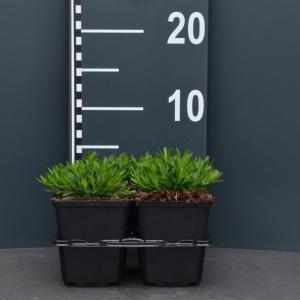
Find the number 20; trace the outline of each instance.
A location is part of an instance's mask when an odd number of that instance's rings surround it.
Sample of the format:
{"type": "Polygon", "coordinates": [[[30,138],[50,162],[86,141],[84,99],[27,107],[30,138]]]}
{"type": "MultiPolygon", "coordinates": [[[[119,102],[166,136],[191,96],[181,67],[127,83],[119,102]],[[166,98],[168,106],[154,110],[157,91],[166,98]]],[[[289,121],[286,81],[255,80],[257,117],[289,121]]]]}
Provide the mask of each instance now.
{"type": "MultiPolygon", "coordinates": [[[[203,42],[205,35],[205,21],[203,15],[199,12],[195,12],[191,14],[191,15],[188,22],[188,36],[191,43],[197,45],[201,44],[203,42]],[[199,26],[199,32],[198,36],[196,36],[195,31],[195,22],[197,19],[199,26]]],[[[185,44],[185,38],[183,37],[178,37],[178,36],[183,29],[185,25],[185,16],[180,12],[174,12],[172,13],[171,13],[168,20],[170,22],[174,22],[176,18],[177,20],[178,18],[179,22],[177,26],[170,36],[168,40],[168,44],[185,44]]]]}

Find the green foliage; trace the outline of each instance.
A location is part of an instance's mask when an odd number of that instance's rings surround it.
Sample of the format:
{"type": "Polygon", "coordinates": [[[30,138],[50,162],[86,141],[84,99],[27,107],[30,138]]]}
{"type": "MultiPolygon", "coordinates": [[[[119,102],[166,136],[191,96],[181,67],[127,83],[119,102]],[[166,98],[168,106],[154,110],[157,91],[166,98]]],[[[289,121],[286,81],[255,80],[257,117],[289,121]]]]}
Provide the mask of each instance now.
{"type": "Polygon", "coordinates": [[[222,173],[213,168],[212,162],[208,157],[204,158],[199,156],[195,156],[189,151],[182,152],[165,148],[154,155],[147,153],[138,159],[131,157],[126,154],[103,156],[99,156],[95,153],[88,154],[87,157],[74,163],[58,164],[48,169],[48,171],[45,175],[38,178],[39,182],[46,186],[48,191],[53,193],[57,196],[66,197],[101,197],[130,196],[134,192],[130,189],[136,188],[146,192],[169,191],[187,191],[198,190],[221,180],[222,173]]]}
{"type": "Polygon", "coordinates": [[[71,196],[77,197],[84,196],[98,197],[109,196],[126,196],[131,194],[130,190],[128,186],[128,181],[133,163],[133,159],[124,154],[116,155],[112,155],[105,157],[99,156],[95,153],[89,153],[87,157],[74,163],[58,164],[48,169],[48,171],[45,176],[40,176],[38,180],[47,187],[47,191],[54,193],[55,195],[64,197],[71,196]]]}
{"type": "Polygon", "coordinates": [[[204,158],[198,156],[194,156],[191,152],[187,151],[182,153],[178,150],[174,151],[170,149],[165,148],[154,155],[148,153],[137,160],[136,167],[132,171],[132,182],[140,189],[147,192],[153,192],[163,190],[173,190],[178,191],[200,189],[219,181],[222,175],[222,173],[212,167],[212,163],[208,157],[204,158]]]}

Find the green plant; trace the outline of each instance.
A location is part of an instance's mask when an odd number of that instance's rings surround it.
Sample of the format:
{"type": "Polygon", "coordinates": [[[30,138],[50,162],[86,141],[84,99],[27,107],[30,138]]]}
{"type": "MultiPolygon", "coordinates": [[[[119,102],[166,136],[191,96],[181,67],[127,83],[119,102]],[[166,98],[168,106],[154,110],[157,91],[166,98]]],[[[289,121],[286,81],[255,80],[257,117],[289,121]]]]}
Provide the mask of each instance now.
{"type": "Polygon", "coordinates": [[[118,168],[120,169],[118,170],[123,170],[125,175],[126,180],[130,180],[132,171],[135,167],[136,165],[136,159],[134,156],[130,156],[125,153],[122,153],[118,155],[111,155],[110,158],[111,159],[115,161],[117,169],[118,168]]]}
{"type": "Polygon", "coordinates": [[[220,180],[222,173],[215,169],[213,167],[211,160],[207,157],[203,158],[199,156],[194,156],[191,152],[187,151],[182,153],[178,150],[174,151],[170,149],[165,148],[154,155],[148,153],[142,156],[137,160],[136,167],[132,172],[132,180],[136,187],[147,192],[154,192],[164,190],[176,191],[193,190],[201,189],[220,180]]]}
{"type": "Polygon", "coordinates": [[[60,163],[48,169],[48,171],[45,175],[38,178],[38,181],[47,187],[47,191],[54,193],[56,196],[67,197],[80,197],[84,196],[95,197],[129,196],[131,193],[127,182],[130,174],[132,159],[125,154],[115,155],[111,155],[106,157],[98,156],[95,152],[87,154],[87,157],[74,163],[67,162],[65,165],[60,163]]]}

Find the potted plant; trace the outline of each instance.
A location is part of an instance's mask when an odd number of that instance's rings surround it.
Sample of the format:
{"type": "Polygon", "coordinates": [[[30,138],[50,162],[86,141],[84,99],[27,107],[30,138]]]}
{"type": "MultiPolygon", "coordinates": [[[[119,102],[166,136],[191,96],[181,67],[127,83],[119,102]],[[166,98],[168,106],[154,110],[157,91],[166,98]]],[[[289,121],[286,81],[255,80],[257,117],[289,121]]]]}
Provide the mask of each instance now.
{"type": "MultiPolygon", "coordinates": [[[[127,233],[128,211],[130,203],[127,198],[132,194],[127,184],[131,160],[126,154],[98,157],[96,153],[89,153],[87,157],[74,163],[58,164],[48,169],[46,175],[40,177],[39,181],[46,186],[48,191],[54,194],[52,201],[56,211],[58,234],[58,240],[64,240],[69,241],[80,240],[84,242],[95,242],[101,240],[119,240],[126,237],[127,233]]],[[[115,248],[85,247],[60,247],[60,254],[63,283],[79,286],[105,286],[120,281],[125,262],[125,249],[115,248]]]]}
{"type": "MultiPolygon", "coordinates": [[[[209,209],[215,198],[207,191],[207,186],[220,180],[222,173],[212,167],[212,163],[208,157],[204,158],[194,155],[188,151],[181,153],[178,149],[176,152],[165,148],[154,155],[148,154],[140,157],[136,163],[136,167],[132,172],[132,180],[137,190],[136,196],[138,211],[138,237],[145,240],[162,240],[174,243],[184,240],[201,241],[208,239],[207,229],[209,209]]],[[[140,256],[144,279],[145,283],[163,286],[180,286],[197,284],[201,281],[205,248],[189,247],[163,247],[159,248],[145,248],[140,250],[140,256]]]]}

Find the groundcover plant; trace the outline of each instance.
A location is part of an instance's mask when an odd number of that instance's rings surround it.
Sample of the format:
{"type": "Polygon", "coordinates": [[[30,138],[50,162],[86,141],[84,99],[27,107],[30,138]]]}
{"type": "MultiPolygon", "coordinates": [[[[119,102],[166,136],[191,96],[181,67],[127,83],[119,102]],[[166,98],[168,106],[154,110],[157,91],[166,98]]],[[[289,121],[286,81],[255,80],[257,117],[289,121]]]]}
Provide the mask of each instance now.
{"type": "Polygon", "coordinates": [[[147,153],[138,158],[124,154],[105,156],[99,156],[94,152],[88,154],[86,158],[79,160],[74,163],[58,164],[48,169],[48,171],[44,176],[40,176],[38,180],[47,187],[47,191],[54,193],[55,197],[67,198],[78,197],[94,198],[109,197],[115,198],[122,197],[131,197],[136,199],[145,198],[155,195],[162,200],[185,200],[191,198],[202,200],[213,200],[213,197],[206,190],[207,186],[220,181],[222,173],[214,168],[211,160],[207,157],[195,156],[189,151],[182,152],[175,150],[165,148],[154,154],[147,153]]]}
{"type": "Polygon", "coordinates": [[[222,173],[214,168],[212,162],[208,157],[202,158],[203,157],[193,155],[190,151],[181,152],[178,150],[174,150],[165,148],[153,155],[148,153],[140,157],[136,162],[136,166],[132,171],[132,180],[137,189],[147,193],[160,193],[161,200],[169,200],[163,198],[170,198],[170,200],[182,200],[178,198],[197,198],[200,200],[213,200],[213,197],[207,192],[206,187],[221,180],[222,173]]]}
{"type": "Polygon", "coordinates": [[[40,176],[38,181],[47,187],[47,191],[52,192],[57,197],[121,197],[128,196],[132,194],[129,187],[128,181],[130,174],[132,158],[125,154],[105,156],[99,156],[94,152],[88,154],[86,158],[79,160],[74,163],[67,162],[65,165],[60,163],[48,169],[48,171],[44,176],[40,176]]]}

